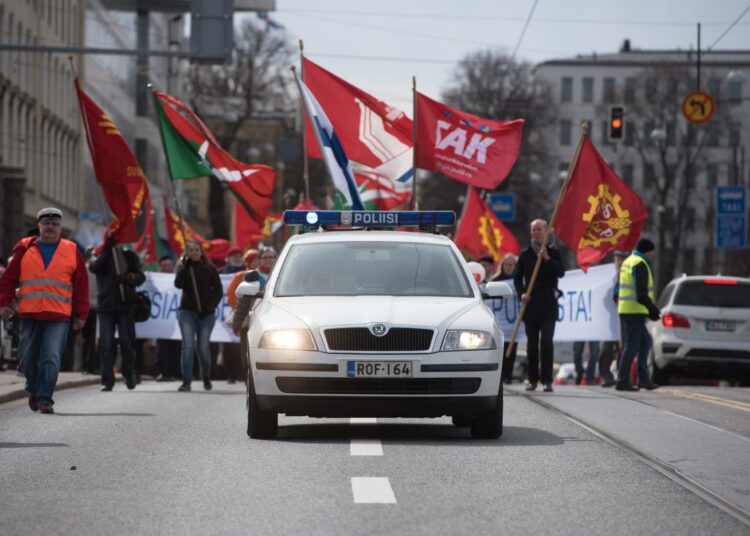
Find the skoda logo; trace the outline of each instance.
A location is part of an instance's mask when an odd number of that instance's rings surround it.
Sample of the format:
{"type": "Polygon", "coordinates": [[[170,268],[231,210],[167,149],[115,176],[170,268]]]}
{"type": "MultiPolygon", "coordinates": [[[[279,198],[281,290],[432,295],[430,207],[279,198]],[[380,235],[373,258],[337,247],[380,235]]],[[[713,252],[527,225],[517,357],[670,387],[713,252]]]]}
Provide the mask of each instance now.
{"type": "Polygon", "coordinates": [[[380,337],[384,336],[386,334],[387,330],[386,326],[381,323],[377,323],[370,327],[371,331],[375,336],[380,337]]]}

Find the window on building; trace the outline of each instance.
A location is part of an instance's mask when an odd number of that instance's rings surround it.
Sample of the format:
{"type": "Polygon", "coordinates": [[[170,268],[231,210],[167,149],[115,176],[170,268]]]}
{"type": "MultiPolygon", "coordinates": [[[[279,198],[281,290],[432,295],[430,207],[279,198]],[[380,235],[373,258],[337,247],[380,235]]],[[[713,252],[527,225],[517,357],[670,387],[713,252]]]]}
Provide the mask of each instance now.
{"type": "Polygon", "coordinates": [[[594,79],[590,77],[584,77],[582,80],[582,99],[584,103],[589,103],[593,102],[594,88],[594,79]]]}
{"type": "Polygon", "coordinates": [[[608,131],[609,123],[607,120],[601,122],[601,143],[604,144],[609,143],[608,135],[608,131]]]}
{"type": "Polygon", "coordinates": [[[743,86],[743,81],[739,80],[734,80],[729,83],[729,99],[731,104],[739,104],[742,102],[743,86]]]}
{"type": "Polygon", "coordinates": [[[603,81],[603,102],[608,103],[613,103],[615,100],[615,79],[611,77],[605,77],[603,81]]]}
{"type": "Polygon", "coordinates": [[[570,77],[562,77],[561,98],[561,102],[572,102],[573,96],[573,79],[570,77]]]}
{"type": "Polygon", "coordinates": [[[736,121],[732,121],[729,125],[729,144],[732,146],[738,145],[740,143],[740,139],[741,123],[736,121]]]}
{"type": "Polygon", "coordinates": [[[714,163],[709,163],[706,167],[706,185],[707,189],[712,190],[716,187],[718,180],[718,164],[714,163]]]}
{"type": "Polygon", "coordinates": [[[635,102],[635,94],[636,82],[634,78],[626,78],[624,82],[624,102],[627,104],[631,104],[635,102]]]}
{"type": "Polygon", "coordinates": [[[696,211],[694,207],[688,207],[686,212],[684,221],[685,225],[685,229],[689,231],[693,231],[695,229],[695,225],[696,211]]]}
{"type": "Polygon", "coordinates": [[[623,164],[621,174],[622,172],[622,179],[625,183],[627,185],[631,187],[633,186],[633,180],[634,168],[633,164],[623,164]]]}
{"type": "Polygon", "coordinates": [[[710,78],[708,81],[707,88],[708,92],[713,98],[715,100],[720,98],[721,84],[721,80],[717,78],[710,78]]]}
{"type": "Polygon", "coordinates": [[[720,131],[718,125],[716,121],[709,121],[705,127],[706,145],[711,147],[715,147],[719,145],[720,139],[720,131]]]}
{"type": "Polygon", "coordinates": [[[656,78],[649,78],[645,80],[644,91],[645,89],[644,100],[648,101],[652,100],[656,95],[658,87],[656,78]]]}
{"type": "Polygon", "coordinates": [[[560,120],[560,145],[566,146],[571,144],[571,138],[572,122],[569,120],[560,120]]]}
{"type": "Polygon", "coordinates": [[[654,166],[650,163],[644,163],[643,174],[644,188],[654,188],[656,181],[656,176],[654,166]]]}
{"type": "Polygon", "coordinates": [[[624,145],[628,146],[632,146],[634,142],[634,133],[637,126],[633,122],[625,121],[624,126],[624,145]]]}

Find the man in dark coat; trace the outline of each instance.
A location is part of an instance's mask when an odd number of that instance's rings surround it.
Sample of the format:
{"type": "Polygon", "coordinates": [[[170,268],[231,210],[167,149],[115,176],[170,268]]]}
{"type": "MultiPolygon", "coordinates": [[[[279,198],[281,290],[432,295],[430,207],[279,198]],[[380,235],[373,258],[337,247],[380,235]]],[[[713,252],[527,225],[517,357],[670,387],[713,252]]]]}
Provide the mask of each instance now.
{"type": "Polygon", "coordinates": [[[560,253],[555,247],[548,245],[542,250],[541,246],[547,229],[547,222],[541,219],[537,219],[531,222],[531,245],[520,253],[514,277],[514,283],[517,293],[526,307],[523,319],[527,336],[528,380],[526,390],[534,391],[540,379],[539,358],[541,353],[541,381],[545,386],[543,391],[552,392],[553,339],[558,313],[558,281],[565,273],[560,253]],[[535,284],[530,294],[527,291],[538,256],[542,260],[535,284]]]}
{"type": "Polygon", "coordinates": [[[110,236],[101,255],[89,264],[89,270],[96,275],[98,291],[98,308],[100,328],[100,356],[102,391],[112,391],[115,382],[113,367],[115,353],[114,336],[116,327],[122,353],[122,371],[128,389],[134,389],[136,385],[134,348],[135,342],[135,329],[134,320],[137,297],[136,288],[144,283],[145,279],[138,254],[115,245],[110,236]]]}

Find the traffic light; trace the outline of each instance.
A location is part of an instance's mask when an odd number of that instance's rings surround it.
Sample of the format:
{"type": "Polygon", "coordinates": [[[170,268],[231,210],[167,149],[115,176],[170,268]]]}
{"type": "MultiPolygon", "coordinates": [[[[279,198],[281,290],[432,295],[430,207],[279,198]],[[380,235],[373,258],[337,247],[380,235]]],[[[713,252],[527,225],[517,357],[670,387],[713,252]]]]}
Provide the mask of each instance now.
{"type": "Polygon", "coordinates": [[[609,110],[608,135],[608,142],[619,142],[623,140],[624,136],[624,108],[621,106],[612,106],[609,110]]]}

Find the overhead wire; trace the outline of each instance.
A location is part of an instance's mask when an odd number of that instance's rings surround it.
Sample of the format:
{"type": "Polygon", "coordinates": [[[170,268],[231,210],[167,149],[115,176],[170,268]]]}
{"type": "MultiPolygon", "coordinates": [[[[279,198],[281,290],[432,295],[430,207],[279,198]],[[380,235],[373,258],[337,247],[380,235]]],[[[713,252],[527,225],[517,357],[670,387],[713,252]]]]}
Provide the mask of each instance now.
{"type": "Polygon", "coordinates": [[[519,47],[525,35],[527,29],[533,16],[536,7],[539,0],[534,0],[534,2],[525,23],[520,35],[511,55],[510,59],[511,63],[515,57],[519,47]]]}
{"type": "Polygon", "coordinates": [[[750,5],[748,5],[743,11],[729,26],[708,48],[710,50],[724,38],[747,12],[750,11],[750,5]]]}

